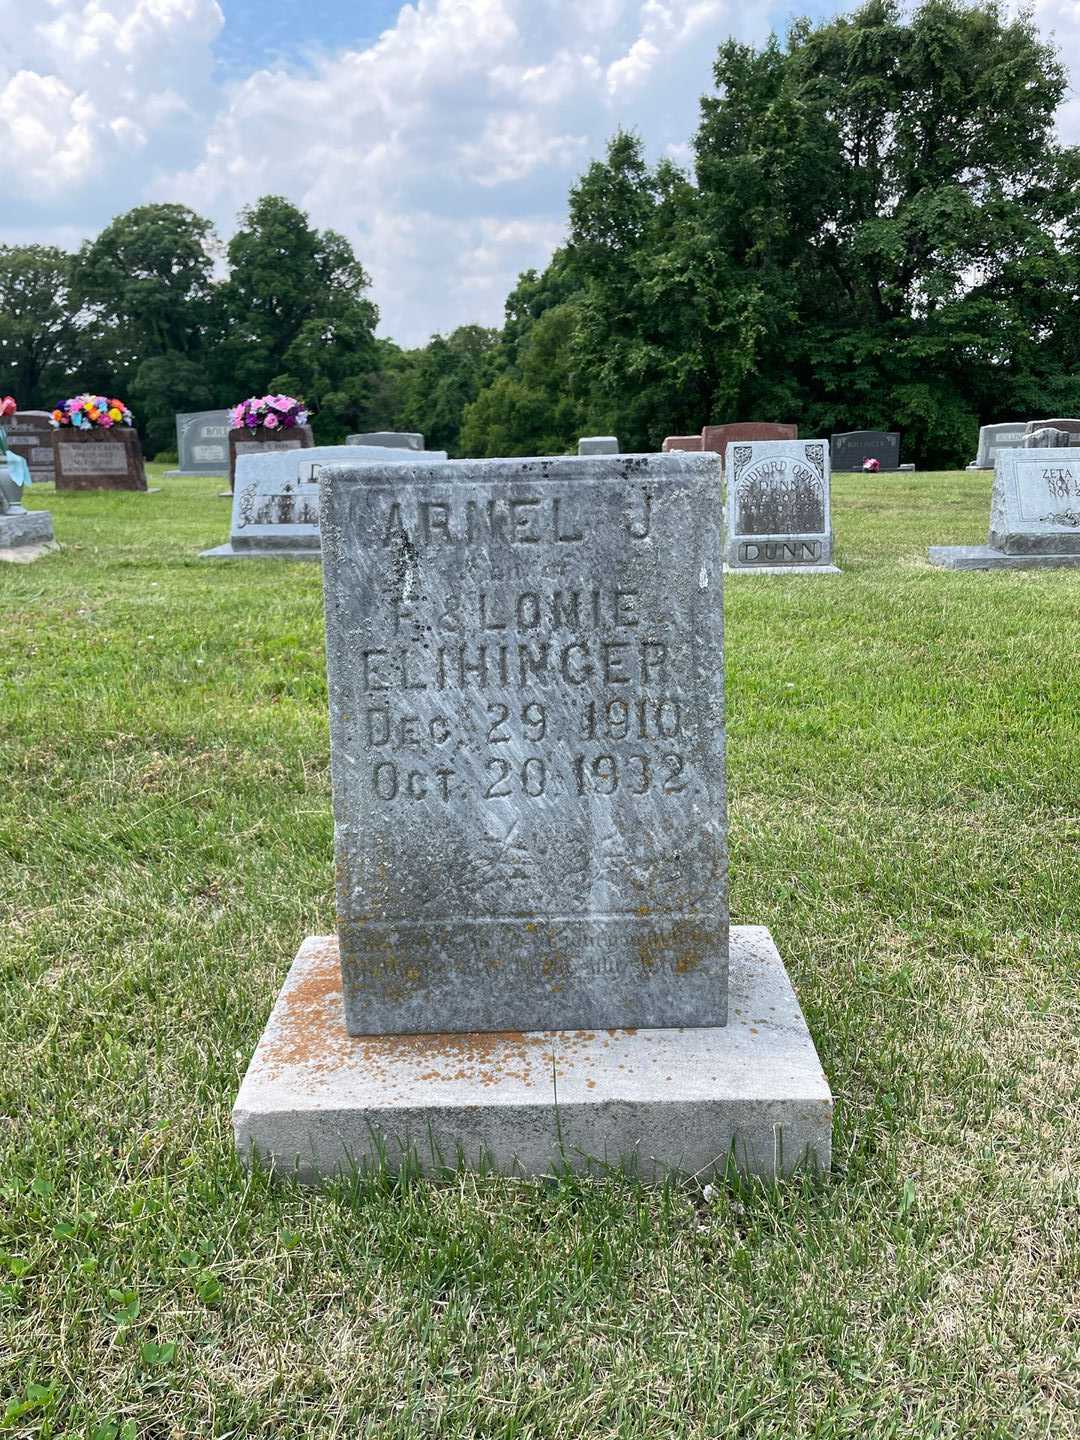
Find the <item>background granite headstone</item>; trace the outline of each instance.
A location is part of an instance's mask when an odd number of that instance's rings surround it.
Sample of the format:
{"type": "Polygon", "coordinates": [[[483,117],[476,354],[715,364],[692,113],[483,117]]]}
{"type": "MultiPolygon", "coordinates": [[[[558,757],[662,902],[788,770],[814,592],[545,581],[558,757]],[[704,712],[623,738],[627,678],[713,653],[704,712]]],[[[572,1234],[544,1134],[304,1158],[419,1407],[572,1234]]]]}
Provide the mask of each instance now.
{"type": "Polygon", "coordinates": [[[319,559],[321,551],[319,523],[319,471],[322,464],[332,461],[387,464],[446,461],[446,452],[417,452],[386,447],[366,447],[362,459],[357,459],[354,446],[328,446],[303,449],[263,446],[258,453],[238,457],[229,543],[201,553],[207,558],[268,557],[319,559]]]}
{"type": "Polygon", "coordinates": [[[350,446],[373,446],[385,448],[404,449],[421,452],[425,449],[423,434],[412,432],[387,432],[368,432],[349,435],[346,442],[350,446]]]}
{"type": "Polygon", "coordinates": [[[764,422],[739,422],[728,424],[703,427],[700,446],[703,451],[717,453],[723,458],[729,444],[733,442],[774,441],[794,440],[798,438],[798,429],[796,425],[764,422]]]}
{"type": "Polygon", "coordinates": [[[578,440],[578,456],[603,455],[613,455],[619,453],[619,443],[617,437],[607,437],[596,436],[592,437],[583,437],[578,440]]]}
{"type": "Polygon", "coordinates": [[[1026,430],[1026,422],[1021,421],[990,424],[980,428],[977,455],[969,469],[993,469],[998,452],[1009,448],[1018,448],[1023,444],[1026,430]]]}
{"type": "Polygon", "coordinates": [[[141,445],[137,432],[131,427],[117,425],[109,429],[78,430],[70,427],[62,427],[52,431],[56,490],[61,491],[107,489],[145,492],[148,488],[141,445]]]}
{"type": "Polygon", "coordinates": [[[235,487],[236,462],[239,456],[251,454],[256,455],[265,453],[268,447],[276,447],[283,450],[290,450],[312,448],[314,444],[311,426],[295,426],[289,429],[281,428],[269,430],[261,426],[253,430],[243,427],[229,430],[229,485],[231,492],[235,487]]]}
{"type": "Polygon", "coordinates": [[[662,443],[662,453],[669,453],[680,451],[695,453],[702,451],[702,434],[692,435],[667,436],[662,443]]]}
{"type": "Polygon", "coordinates": [[[176,423],[179,472],[181,476],[212,475],[226,476],[229,468],[229,410],[224,410],[176,414],[176,423]]]}
{"type": "Polygon", "coordinates": [[[340,945],[347,1024],[353,1034],[719,1025],[725,1022],[728,933],[723,755],[722,534],[716,503],[720,474],[716,458],[650,455],[367,467],[330,463],[320,474],[340,945]]]}
{"type": "Polygon", "coordinates": [[[1080,418],[1051,418],[1049,419],[1029,421],[1026,426],[1026,433],[1030,434],[1042,429],[1053,429],[1066,432],[1080,438],[1080,418]]]}
{"type": "Polygon", "coordinates": [[[55,479],[54,456],[52,440],[53,429],[48,411],[19,411],[5,423],[9,447],[23,457],[29,467],[32,484],[50,483],[55,479]]]}
{"type": "Polygon", "coordinates": [[[1044,427],[1025,434],[1022,448],[1068,448],[1072,446],[1080,446],[1080,434],[1049,427],[1044,427]]]}
{"type": "Polygon", "coordinates": [[[818,440],[730,443],[725,461],[728,527],[727,562],[732,568],[829,566],[832,558],[829,445],[824,439],[818,440]]]}
{"type": "Polygon", "coordinates": [[[830,444],[832,470],[850,472],[861,471],[867,459],[876,459],[882,471],[899,470],[900,433],[866,430],[832,435],[830,444]]]}

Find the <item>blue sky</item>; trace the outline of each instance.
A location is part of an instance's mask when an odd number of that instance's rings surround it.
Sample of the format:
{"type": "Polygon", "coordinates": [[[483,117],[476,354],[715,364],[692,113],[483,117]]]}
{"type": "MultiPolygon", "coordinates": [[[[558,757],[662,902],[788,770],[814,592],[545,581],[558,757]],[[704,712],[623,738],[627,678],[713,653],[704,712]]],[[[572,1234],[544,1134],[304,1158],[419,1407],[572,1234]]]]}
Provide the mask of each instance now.
{"type": "MultiPolygon", "coordinates": [[[[639,130],[653,158],[666,154],[683,163],[718,44],[730,36],[758,44],[797,14],[830,15],[834,4],[775,4],[773,0],[417,0],[405,6],[391,0],[20,0],[0,0],[0,127],[5,135],[5,196],[0,241],[76,246],[121,211],[149,201],[180,201],[212,220],[222,241],[231,234],[239,208],[266,193],[283,193],[307,210],[314,223],[344,232],[371,274],[383,332],[409,345],[464,322],[499,324],[506,295],[522,268],[542,266],[563,237],[568,188],[619,125],[639,130]]],[[[1070,64],[1080,64],[1080,0],[1033,0],[1037,24],[1056,35],[1070,64]]],[[[1080,140],[1080,102],[1072,101],[1062,116],[1063,134],[1080,140]]]]}

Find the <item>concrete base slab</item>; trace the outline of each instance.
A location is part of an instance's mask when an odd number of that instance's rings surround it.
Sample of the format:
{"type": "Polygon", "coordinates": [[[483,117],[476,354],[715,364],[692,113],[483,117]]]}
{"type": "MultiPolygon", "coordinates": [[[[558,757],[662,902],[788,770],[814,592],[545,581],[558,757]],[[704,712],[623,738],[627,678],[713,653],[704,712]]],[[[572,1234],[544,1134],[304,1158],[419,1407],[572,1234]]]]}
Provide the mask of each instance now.
{"type": "Polygon", "coordinates": [[[28,511],[20,509],[0,514],[0,559],[7,563],[29,563],[58,548],[54,541],[54,534],[51,514],[46,511],[28,511]]]}
{"type": "Polygon", "coordinates": [[[743,926],[730,931],[729,1023],[726,1027],[364,1037],[352,1037],[345,1031],[337,937],[311,937],[300,947],[240,1089],[232,1117],[239,1153],[309,1184],[350,1170],[413,1163],[428,1171],[463,1165],[526,1175],[546,1175],[561,1167],[600,1172],[621,1163],[645,1179],[722,1172],[729,1162],[744,1174],[776,1179],[806,1165],[826,1173],[831,1163],[832,1097],[805,1020],[775,945],[765,927],[743,926]]]}
{"type": "Polygon", "coordinates": [[[313,548],[268,547],[234,549],[230,542],[220,546],[200,552],[200,558],[252,560],[256,559],[297,560],[321,562],[321,549],[313,548]]]}
{"type": "Polygon", "coordinates": [[[843,572],[837,567],[832,565],[738,566],[724,565],[725,576],[750,575],[794,575],[798,574],[819,575],[837,575],[843,572]]]}
{"type": "Polygon", "coordinates": [[[948,546],[930,548],[928,554],[929,562],[938,567],[956,570],[1030,570],[1052,568],[1080,568],[1080,554],[1033,554],[1013,555],[1005,553],[989,546],[948,546]]]}

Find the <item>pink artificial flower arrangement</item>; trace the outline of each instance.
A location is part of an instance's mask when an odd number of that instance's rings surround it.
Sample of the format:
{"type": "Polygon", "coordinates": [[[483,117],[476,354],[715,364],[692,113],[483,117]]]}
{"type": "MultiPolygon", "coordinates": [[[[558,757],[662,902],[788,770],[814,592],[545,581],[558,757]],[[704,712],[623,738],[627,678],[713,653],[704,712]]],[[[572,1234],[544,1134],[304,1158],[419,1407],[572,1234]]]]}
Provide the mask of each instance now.
{"type": "Polygon", "coordinates": [[[309,413],[303,402],[290,396],[278,394],[259,397],[251,397],[232,408],[230,412],[230,428],[253,430],[260,426],[272,430],[279,428],[287,430],[308,424],[309,413]]]}
{"type": "Polygon", "coordinates": [[[12,396],[6,395],[0,401],[0,421],[16,413],[17,407],[17,403],[12,396]]]}
{"type": "Polygon", "coordinates": [[[864,462],[863,467],[864,472],[875,473],[880,470],[880,461],[875,458],[869,458],[864,462]]]}

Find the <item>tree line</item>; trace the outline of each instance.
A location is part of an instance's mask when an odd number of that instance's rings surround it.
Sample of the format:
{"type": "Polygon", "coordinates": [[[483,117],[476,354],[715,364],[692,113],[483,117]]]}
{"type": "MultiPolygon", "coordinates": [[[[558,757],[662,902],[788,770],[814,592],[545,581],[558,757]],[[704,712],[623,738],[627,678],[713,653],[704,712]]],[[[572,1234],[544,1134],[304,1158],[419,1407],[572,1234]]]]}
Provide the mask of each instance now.
{"type": "Polygon", "coordinates": [[[908,15],[892,0],[870,0],[853,13],[815,26],[805,19],[758,50],[732,40],[720,48],[692,146],[692,174],[669,161],[648,165],[640,137],[620,132],[570,191],[568,237],[544,270],[524,272],[507,300],[501,329],[467,325],[411,351],[379,337],[369,277],[344,236],[316,229],[289,200],[269,195],[241,212],[237,231],[223,248],[208,221],[181,205],[143,205],[119,217],[73,255],[48,246],[0,247],[0,384],[28,408],[48,408],[75,388],[121,394],[134,408],[149,454],[174,445],[174,412],[221,407],[266,390],[298,394],[314,408],[317,440],[330,444],[354,429],[419,429],[431,446],[474,457],[567,452],[581,433],[616,433],[625,449],[656,450],[666,433],[695,433],[704,423],[749,419],[797,422],[803,435],[866,428],[901,429],[906,457],[924,465],[958,465],[971,457],[980,422],[1080,413],[1080,149],[1060,144],[1053,124],[1067,89],[1064,66],[1027,17],[955,0],[928,0],[908,15]]]}

